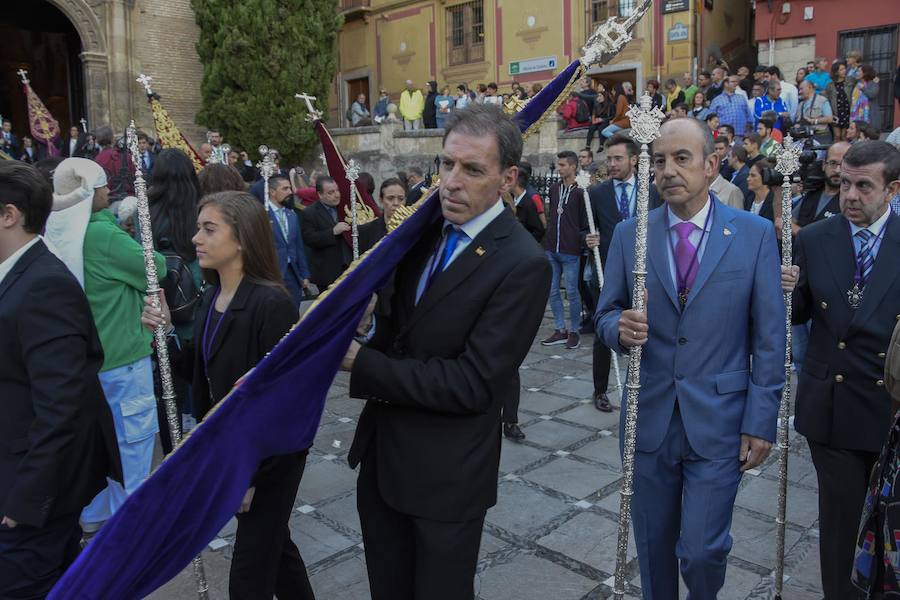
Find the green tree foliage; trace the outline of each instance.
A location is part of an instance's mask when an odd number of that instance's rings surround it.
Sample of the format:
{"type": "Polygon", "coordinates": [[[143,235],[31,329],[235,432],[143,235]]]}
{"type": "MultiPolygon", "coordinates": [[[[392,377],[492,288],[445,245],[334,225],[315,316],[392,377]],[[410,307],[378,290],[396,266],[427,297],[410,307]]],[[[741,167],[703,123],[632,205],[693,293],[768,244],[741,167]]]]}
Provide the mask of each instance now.
{"type": "Polygon", "coordinates": [[[337,32],[342,22],[337,10],[337,0],[191,0],[200,32],[197,50],[204,69],[201,89],[203,105],[197,116],[197,121],[220,131],[228,144],[244,147],[255,163],[258,145],[266,144],[277,149],[291,162],[303,158],[318,142],[311,124],[305,121],[306,111],[304,103],[294,98],[296,92],[306,92],[317,97],[319,110],[328,106],[328,95],[336,68],[335,50],[337,32]]]}

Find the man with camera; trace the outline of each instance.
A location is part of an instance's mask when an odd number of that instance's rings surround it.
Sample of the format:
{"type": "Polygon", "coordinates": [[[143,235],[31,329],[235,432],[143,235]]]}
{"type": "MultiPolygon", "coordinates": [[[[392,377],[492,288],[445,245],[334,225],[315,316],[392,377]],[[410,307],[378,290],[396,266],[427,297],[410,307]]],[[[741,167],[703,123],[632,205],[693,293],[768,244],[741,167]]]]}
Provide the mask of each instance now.
{"type": "Polygon", "coordinates": [[[794,223],[799,227],[804,227],[812,223],[840,213],[841,164],[845,155],[850,148],[850,144],[846,142],[837,142],[828,149],[825,160],[822,167],[824,183],[823,187],[806,192],[795,210],[794,223]]]}
{"type": "Polygon", "coordinates": [[[799,85],[800,101],[796,116],[796,125],[805,129],[807,135],[820,145],[826,145],[832,142],[832,136],[830,126],[834,120],[832,107],[824,96],[817,94],[815,85],[810,80],[805,80],[799,85]]]}

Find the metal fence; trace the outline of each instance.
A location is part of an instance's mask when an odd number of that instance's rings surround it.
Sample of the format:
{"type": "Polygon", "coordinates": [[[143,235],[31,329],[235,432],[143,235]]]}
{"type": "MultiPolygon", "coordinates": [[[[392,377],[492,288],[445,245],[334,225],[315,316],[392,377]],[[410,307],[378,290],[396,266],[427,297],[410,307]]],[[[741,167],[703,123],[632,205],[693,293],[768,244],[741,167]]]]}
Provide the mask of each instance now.
{"type": "MultiPolygon", "coordinates": [[[[549,203],[550,188],[559,182],[561,178],[555,169],[555,165],[551,165],[547,170],[541,171],[534,171],[528,181],[528,185],[543,199],[545,204],[549,203]]],[[[440,158],[436,155],[433,161],[425,175],[425,180],[430,182],[439,173],[440,163],[440,158]]]]}

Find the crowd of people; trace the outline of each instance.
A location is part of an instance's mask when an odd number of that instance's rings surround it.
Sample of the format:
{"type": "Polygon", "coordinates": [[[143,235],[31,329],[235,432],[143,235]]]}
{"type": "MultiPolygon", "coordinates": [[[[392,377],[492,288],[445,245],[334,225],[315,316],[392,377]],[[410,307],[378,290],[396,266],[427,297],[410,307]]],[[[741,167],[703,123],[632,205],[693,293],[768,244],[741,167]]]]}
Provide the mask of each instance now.
{"type": "MultiPolygon", "coordinates": [[[[900,245],[900,151],[878,138],[877,78],[856,52],[844,61],[815,61],[794,90],[775,66],[712,71],[646,86],[654,104],[669,115],[652,150],[651,214],[647,311],[631,311],[630,276],[638,196],[638,145],[627,135],[634,88],[626,81],[611,90],[588,79],[558,109],[566,123],[587,129],[588,147],[556,155],[558,179],[545,199],[534,190],[519,131],[498,105],[538,93],[518,86],[502,96],[495,85],[439,89],[432,80],[425,95],[409,80],[398,105],[405,129],[445,128],[440,174],[444,220],[416,255],[403,260],[387,292],[370,306],[344,361],[353,393],[368,398],[349,461],[360,468],[359,506],[373,598],[410,598],[409,585],[448,598],[470,597],[485,511],[496,501],[499,434],[520,443],[518,365],[529,349],[549,299],[555,330],[540,343],[574,350],[592,332],[594,407],[603,413],[616,410],[608,394],[611,355],[645,343],[647,398],[640,411],[634,515],[640,562],[642,587],[661,597],[677,597],[679,556],[685,583],[701,597],[713,597],[724,581],[732,509],[741,473],[764,462],[771,448],[783,374],[783,290],[795,294],[794,364],[800,378],[796,429],[809,440],[818,479],[823,583],[826,598],[850,598],[849,574],[869,472],[878,457],[891,413],[883,373],[891,332],[900,309],[896,261],[883,260],[900,245]],[[783,215],[772,158],[793,122],[824,145],[821,186],[796,185],[792,215],[783,215]],[[778,240],[785,217],[793,223],[799,268],[779,270],[778,240]],[[434,304],[427,318],[410,331],[410,312],[420,301],[434,304]],[[713,499],[681,510],[682,492],[713,499]],[[587,191],[575,183],[579,170],[595,176],[587,191]],[[599,247],[605,283],[588,256],[599,247]],[[445,296],[427,296],[435,277],[445,296]],[[520,324],[502,334],[497,318],[520,324]],[[588,233],[588,209],[598,229],[588,233]],[[475,262],[489,251],[496,260],[475,262]]],[[[22,597],[42,597],[88,539],[150,474],[155,436],[173,449],[153,363],[150,332],[162,326],[168,334],[179,411],[200,421],[291,328],[303,303],[335,282],[352,262],[338,183],[326,173],[281,168],[265,181],[244,151],[227,147],[216,131],[199,150],[206,165],[198,174],[190,157],[139,132],[138,166],[109,126],[87,134],[73,127],[58,157],[36,156],[23,141],[21,160],[0,160],[0,298],[0,331],[9,361],[0,374],[0,389],[10,394],[9,451],[0,457],[0,582],[14,581],[22,597]],[[155,264],[164,293],[158,309],[150,299],[133,192],[136,165],[147,179],[155,264]],[[24,545],[51,558],[36,572],[16,549],[24,545]]],[[[240,506],[229,588],[233,597],[313,598],[305,566],[287,525],[309,451],[264,460],[240,506]]],[[[384,212],[358,231],[362,252],[386,235],[393,212],[422,198],[432,183],[415,167],[379,182],[364,172],[359,179],[384,212]]],[[[346,115],[357,125],[389,117],[384,90],[371,116],[361,95],[346,115]]],[[[3,151],[20,154],[19,142],[3,122],[3,151]]]]}

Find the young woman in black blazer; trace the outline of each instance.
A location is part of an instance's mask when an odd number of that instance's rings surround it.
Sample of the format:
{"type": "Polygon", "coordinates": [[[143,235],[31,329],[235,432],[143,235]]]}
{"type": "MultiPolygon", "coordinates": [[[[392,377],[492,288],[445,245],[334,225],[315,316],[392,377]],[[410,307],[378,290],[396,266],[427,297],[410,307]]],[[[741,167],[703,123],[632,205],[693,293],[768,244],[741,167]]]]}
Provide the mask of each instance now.
{"type": "MultiPolygon", "coordinates": [[[[179,349],[175,343],[170,344],[173,368],[191,381],[194,415],[199,420],[229,393],[236,381],[260,361],[288,331],[299,316],[284,286],[278,269],[271,226],[262,205],[249,193],[228,191],[207,196],[199,202],[198,230],[193,239],[198,259],[209,287],[204,294],[194,322],[194,338],[179,349]]],[[[237,513],[238,522],[229,582],[230,600],[270,598],[305,600],[314,598],[303,560],[291,539],[288,525],[308,451],[263,460],[237,513]]],[[[150,328],[171,322],[166,305],[159,311],[152,310],[148,302],[141,321],[150,328]]]]}

